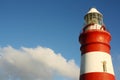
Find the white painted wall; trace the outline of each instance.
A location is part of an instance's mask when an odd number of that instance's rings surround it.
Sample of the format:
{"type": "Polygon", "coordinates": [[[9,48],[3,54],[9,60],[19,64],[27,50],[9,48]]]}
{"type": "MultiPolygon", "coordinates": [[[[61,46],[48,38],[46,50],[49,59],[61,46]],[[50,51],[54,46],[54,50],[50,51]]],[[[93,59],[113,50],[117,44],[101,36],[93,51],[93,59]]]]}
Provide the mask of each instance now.
{"type": "Polygon", "coordinates": [[[113,67],[111,57],[111,55],[107,53],[98,51],[93,51],[95,52],[90,52],[86,53],[81,56],[81,74],[92,72],[104,72],[103,69],[103,61],[106,61],[106,65],[107,73],[113,74],[114,75],[113,67]]]}
{"type": "Polygon", "coordinates": [[[96,30],[94,29],[100,30],[104,30],[100,28],[102,27],[102,26],[98,24],[93,24],[95,25],[92,25],[86,28],[86,32],[88,30],[96,30]]]}

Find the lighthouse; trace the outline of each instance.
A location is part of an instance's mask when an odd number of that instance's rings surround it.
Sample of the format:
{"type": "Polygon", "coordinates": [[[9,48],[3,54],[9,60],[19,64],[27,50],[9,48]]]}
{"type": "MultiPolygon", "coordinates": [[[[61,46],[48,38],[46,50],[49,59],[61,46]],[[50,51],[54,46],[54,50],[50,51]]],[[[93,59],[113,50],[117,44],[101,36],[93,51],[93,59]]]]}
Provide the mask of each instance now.
{"type": "Polygon", "coordinates": [[[80,33],[79,40],[79,41],[81,45],[80,49],[81,53],[81,62],[80,75],[80,79],[78,80],[115,80],[115,77],[112,63],[112,59],[110,53],[110,49],[111,49],[110,45],[111,37],[110,33],[108,32],[103,22],[103,15],[95,8],[91,8],[88,12],[84,17],[85,23],[83,29],[84,30],[80,33]]]}

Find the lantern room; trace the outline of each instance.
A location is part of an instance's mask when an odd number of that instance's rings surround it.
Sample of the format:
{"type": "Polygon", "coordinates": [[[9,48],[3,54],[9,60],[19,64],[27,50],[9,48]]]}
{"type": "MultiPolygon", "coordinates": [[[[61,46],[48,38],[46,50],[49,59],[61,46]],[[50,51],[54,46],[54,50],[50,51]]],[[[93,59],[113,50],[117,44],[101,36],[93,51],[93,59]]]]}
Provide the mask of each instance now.
{"type": "Polygon", "coordinates": [[[105,30],[105,26],[104,28],[103,24],[104,26],[103,21],[103,15],[95,8],[91,8],[88,12],[84,17],[85,22],[85,26],[83,30],[84,31],[92,30],[94,29],[97,30],[95,29],[100,30],[105,30]]]}

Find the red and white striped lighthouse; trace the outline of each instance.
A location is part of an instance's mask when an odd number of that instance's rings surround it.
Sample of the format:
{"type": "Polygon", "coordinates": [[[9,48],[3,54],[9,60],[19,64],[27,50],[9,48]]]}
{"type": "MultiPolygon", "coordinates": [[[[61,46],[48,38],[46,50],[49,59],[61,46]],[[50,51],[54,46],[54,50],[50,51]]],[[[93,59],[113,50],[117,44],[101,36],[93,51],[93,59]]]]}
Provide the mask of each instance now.
{"type": "Polygon", "coordinates": [[[110,44],[111,36],[110,34],[106,29],[103,23],[103,15],[95,8],[91,8],[88,12],[84,17],[85,22],[85,26],[83,27],[83,31],[80,35],[79,37],[79,41],[81,44],[80,51],[81,49],[81,63],[80,80],[115,80],[114,72],[113,68],[112,61],[110,53],[110,44]]]}

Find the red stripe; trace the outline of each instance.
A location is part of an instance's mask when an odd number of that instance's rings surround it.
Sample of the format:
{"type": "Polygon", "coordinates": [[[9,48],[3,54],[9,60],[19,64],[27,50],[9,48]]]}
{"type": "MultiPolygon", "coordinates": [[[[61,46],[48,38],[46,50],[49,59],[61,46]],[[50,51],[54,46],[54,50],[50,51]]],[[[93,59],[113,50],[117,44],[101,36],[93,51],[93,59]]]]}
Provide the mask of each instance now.
{"type": "Polygon", "coordinates": [[[81,44],[81,50],[82,54],[87,52],[94,51],[101,51],[105,52],[110,53],[110,43],[111,37],[110,33],[106,32],[108,31],[93,30],[91,31],[89,31],[81,33],[79,37],[79,41],[81,44]]]}
{"type": "Polygon", "coordinates": [[[83,74],[81,75],[79,80],[115,80],[115,76],[111,74],[103,72],[92,72],[94,73],[89,73],[83,74]]]}
{"type": "Polygon", "coordinates": [[[110,46],[102,43],[97,42],[99,43],[95,42],[97,43],[86,44],[88,45],[82,45],[80,49],[82,54],[86,54],[87,52],[98,51],[106,52],[106,53],[110,54],[110,46]]]}
{"type": "Polygon", "coordinates": [[[102,42],[108,44],[109,44],[110,40],[111,40],[111,36],[108,32],[104,31],[97,30],[93,30],[91,31],[83,32],[81,35],[80,33],[79,40],[82,45],[87,44],[93,42],[102,42]]]}

